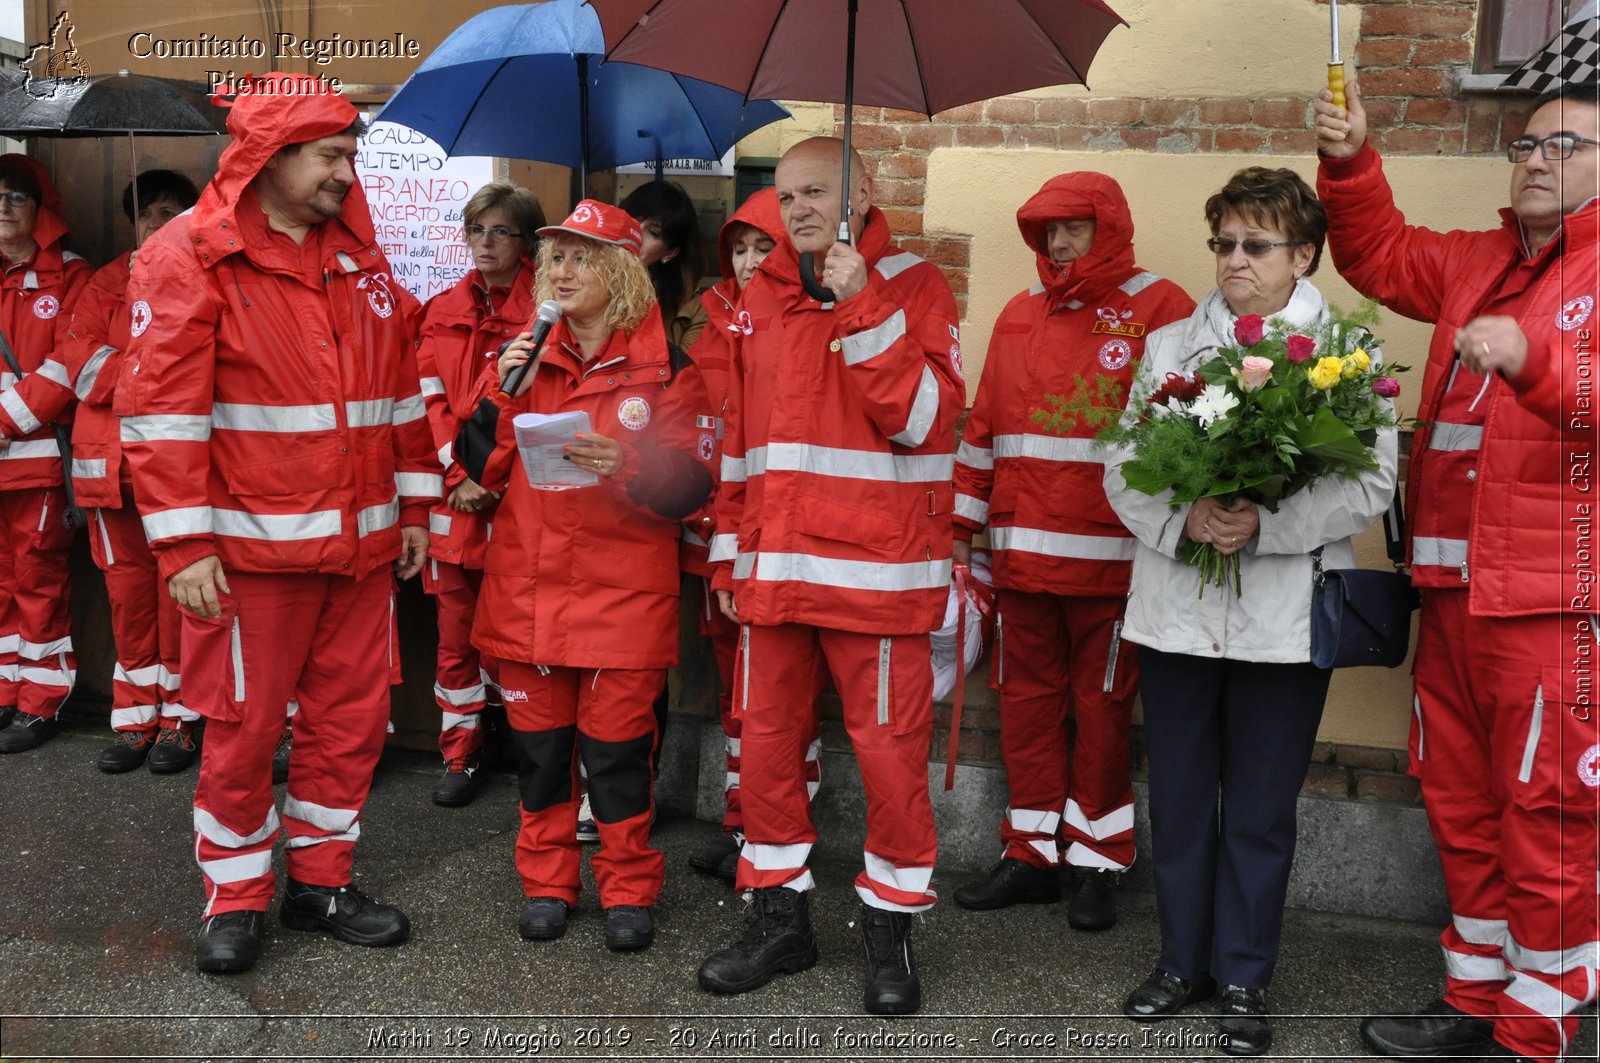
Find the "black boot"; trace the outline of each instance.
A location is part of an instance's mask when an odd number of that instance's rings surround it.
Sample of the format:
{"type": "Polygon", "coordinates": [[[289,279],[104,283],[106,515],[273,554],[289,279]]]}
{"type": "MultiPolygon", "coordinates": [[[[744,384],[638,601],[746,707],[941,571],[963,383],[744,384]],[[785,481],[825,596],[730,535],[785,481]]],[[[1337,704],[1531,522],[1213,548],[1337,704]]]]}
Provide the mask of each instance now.
{"type": "Polygon", "coordinates": [[[196,964],[199,971],[209,973],[238,973],[252,968],[258,956],[265,912],[252,910],[236,910],[214,916],[204,921],[196,941],[196,964]]]}
{"type": "Polygon", "coordinates": [[[1464,1013],[1439,998],[1412,1014],[1369,1017],[1360,1024],[1361,1039],[1373,1052],[1387,1056],[1470,1057],[1488,1050],[1492,1042],[1493,1027],[1489,1021],[1464,1013]]]}
{"type": "Polygon", "coordinates": [[[866,1011],[874,1014],[901,1015],[915,1013],[921,1005],[920,986],[909,941],[912,924],[912,915],[863,905],[860,916],[866,959],[864,1006],[866,1011]]]}
{"type": "Polygon", "coordinates": [[[300,883],[290,878],[280,915],[281,924],[290,929],[308,931],[325,930],[347,943],[376,947],[392,946],[404,942],[409,934],[409,921],[397,908],[376,902],[351,885],[336,887],[314,886],[300,883]]]}
{"type": "Polygon", "coordinates": [[[476,753],[447,760],[443,774],[432,790],[432,803],[442,807],[462,807],[470,804],[476,795],[481,782],[479,756],[476,753]]]}
{"type": "Polygon", "coordinates": [[[9,725],[0,731],[0,753],[7,754],[30,751],[50,740],[59,731],[59,724],[55,719],[42,717],[18,711],[9,725]]]}
{"type": "Polygon", "coordinates": [[[111,745],[102,750],[97,760],[98,769],[107,773],[123,773],[143,766],[155,742],[156,735],[153,730],[128,730],[117,733],[111,745]]]}
{"type": "Polygon", "coordinates": [[[147,760],[147,765],[150,771],[157,774],[173,774],[184,770],[193,763],[199,751],[194,723],[183,722],[173,727],[162,727],[158,733],[147,760]]]}
{"type": "Polygon", "coordinates": [[[1056,872],[1051,869],[1040,868],[1019,859],[1007,857],[999,861],[984,878],[970,882],[955,891],[954,898],[960,906],[974,910],[991,910],[1004,908],[1021,903],[1041,904],[1057,902],[1060,898],[1060,890],[1056,872]]]}
{"type": "Polygon", "coordinates": [[[734,835],[720,832],[714,835],[708,835],[699,843],[689,857],[689,864],[692,869],[705,875],[717,875],[726,859],[731,856],[736,859],[740,849],[739,839],[734,835]]]}
{"type": "Polygon", "coordinates": [[[1112,890],[1116,881],[1116,872],[1091,868],[1076,868],[1075,873],[1075,884],[1067,915],[1069,925],[1075,929],[1085,931],[1102,931],[1112,928],[1116,921],[1116,910],[1112,890]]]}
{"type": "Polygon", "coordinates": [[[818,950],[809,915],[808,901],[805,893],[781,887],[752,890],[746,930],[738,943],[712,954],[703,964],[698,973],[699,984],[708,991],[729,994],[746,992],[762,986],[777,973],[796,973],[811,968],[818,960],[818,950]]]}

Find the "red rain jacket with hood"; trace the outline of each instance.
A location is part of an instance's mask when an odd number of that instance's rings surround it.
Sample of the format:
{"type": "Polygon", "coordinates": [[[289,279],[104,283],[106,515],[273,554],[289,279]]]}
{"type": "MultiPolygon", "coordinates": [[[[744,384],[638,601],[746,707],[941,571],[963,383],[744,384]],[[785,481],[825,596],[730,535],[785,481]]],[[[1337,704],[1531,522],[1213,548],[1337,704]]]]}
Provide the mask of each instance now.
{"type": "Polygon", "coordinates": [[[62,247],[69,234],[59,194],[45,169],[35,160],[19,154],[0,155],[0,163],[26,168],[39,184],[41,195],[33,237],[39,249],[25,262],[13,263],[0,258],[0,324],[25,375],[19,382],[9,366],[0,361],[0,436],[10,443],[0,456],[0,489],[11,490],[59,485],[64,482],[58,445],[50,423],[68,421],[74,399],[66,357],[68,325],[73,309],[95,270],[87,261],[62,247]]]}
{"type": "MultiPolygon", "coordinates": [[[[720,471],[721,443],[724,432],[724,415],[734,338],[745,326],[737,317],[741,292],[734,271],[731,242],[737,226],[751,226],[767,234],[777,244],[787,239],[774,188],[768,187],[753,193],[720,229],[718,243],[722,280],[699,296],[707,315],[707,325],[689,353],[704,382],[713,414],[717,443],[710,463],[714,474],[720,471]]],[[[709,561],[709,539],[715,527],[714,511],[709,505],[705,511],[695,515],[693,527],[686,523],[680,548],[680,561],[684,570],[707,578],[714,572],[709,561]]]]}
{"type": "Polygon", "coordinates": [[[1108,505],[1102,484],[1103,458],[1093,439],[1097,428],[1082,422],[1056,435],[1034,419],[1050,407],[1045,395],[1074,396],[1078,377],[1092,384],[1100,376],[1116,381],[1126,398],[1149,332],[1192,313],[1195,304],[1179,286],[1135,265],[1131,212],[1118,183],[1095,172],[1072,172],[1052,178],[1017,211],[1023,241],[1035,252],[1040,282],[1011,299],[995,323],[976,398],[956,457],[956,534],[966,537],[989,526],[995,586],[1023,592],[1116,597],[1127,593],[1136,543],[1108,505]],[[1063,267],[1048,257],[1048,222],[1093,217],[1097,228],[1089,251],[1063,267]]]}
{"type": "Polygon", "coordinates": [[[95,273],[74,308],[66,346],[67,366],[78,401],[73,430],[73,481],[77,504],[86,508],[122,508],[121,481],[126,469],[122,459],[119,422],[113,411],[115,388],[130,330],[126,293],[131,273],[131,255],[122,253],[95,273]]]}
{"type": "Polygon", "coordinates": [[[951,572],[951,470],[955,423],[965,400],[956,305],[939,267],[894,246],[884,214],[873,207],[866,213],[858,248],[869,269],[867,288],[839,304],[820,304],[800,288],[797,252],[787,239],[779,242],[742,294],[749,332],[735,335],[713,561],[715,589],[733,591],[741,622],[765,625],[792,623],[885,636],[928,633],[942,623],[951,572]]]}
{"type": "Polygon", "coordinates": [[[377,244],[359,180],[346,193],[340,215],[314,226],[302,246],[270,228],[251,184],[278,149],[343,133],[359,116],[351,104],[302,75],[272,74],[257,93],[238,97],[227,120],[232,142],[194,209],[163,227],[141,250],[128,287],[130,338],[115,404],[143,523],[164,578],[207,556],[218,555],[225,569],[270,573],[322,572],[360,577],[399,557],[402,525],[423,527],[442,486],[415,365],[408,304],[377,244]]]}

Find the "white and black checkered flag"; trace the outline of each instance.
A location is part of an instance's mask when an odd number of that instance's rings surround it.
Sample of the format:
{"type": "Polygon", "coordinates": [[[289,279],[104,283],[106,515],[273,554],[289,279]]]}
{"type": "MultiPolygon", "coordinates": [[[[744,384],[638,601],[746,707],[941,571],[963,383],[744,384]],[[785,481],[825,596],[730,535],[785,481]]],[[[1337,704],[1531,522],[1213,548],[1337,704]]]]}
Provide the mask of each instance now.
{"type": "Polygon", "coordinates": [[[1578,84],[1600,80],[1600,0],[1588,0],[1568,21],[1554,38],[1508,76],[1501,84],[1501,89],[1524,89],[1537,94],[1543,94],[1567,84],[1578,84]]]}

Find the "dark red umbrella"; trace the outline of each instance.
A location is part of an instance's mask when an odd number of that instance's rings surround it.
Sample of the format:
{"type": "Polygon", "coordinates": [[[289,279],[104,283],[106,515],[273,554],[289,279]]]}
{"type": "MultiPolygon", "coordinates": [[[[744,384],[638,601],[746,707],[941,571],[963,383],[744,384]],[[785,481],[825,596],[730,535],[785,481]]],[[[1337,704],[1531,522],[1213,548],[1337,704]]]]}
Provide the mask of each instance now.
{"type": "MultiPolygon", "coordinates": [[[[1111,29],[1125,22],[1102,0],[738,0],[588,0],[599,14],[610,59],[655,67],[742,91],[747,98],[839,102],[845,104],[843,193],[847,193],[852,106],[858,104],[933,113],[975,101],[1048,85],[1084,84],[1088,66],[1111,29]]],[[[832,294],[815,283],[810,256],[801,257],[808,291],[816,298],[832,302],[832,294]]],[[[841,212],[840,239],[848,243],[848,202],[841,212]]]]}

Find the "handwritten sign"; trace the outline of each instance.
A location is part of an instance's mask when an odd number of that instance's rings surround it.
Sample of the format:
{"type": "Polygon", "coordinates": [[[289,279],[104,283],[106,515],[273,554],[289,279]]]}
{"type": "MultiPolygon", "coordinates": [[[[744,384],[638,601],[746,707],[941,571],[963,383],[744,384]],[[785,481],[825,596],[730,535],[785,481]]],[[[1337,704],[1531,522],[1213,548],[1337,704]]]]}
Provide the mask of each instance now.
{"type": "Polygon", "coordinates": [[[473,268],[462,235],[462,211],[472,194],[494,178],[494,160],[486,157],[449,157],[438,144],[420,132],[392,122],[373,123],[359,145],[356,169],[367,198],[379,245],[391,264],[394,278],[423,301],[453,286],[473,268]]]}

